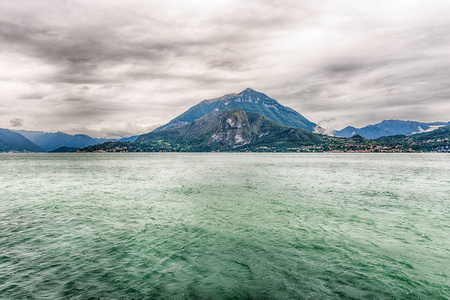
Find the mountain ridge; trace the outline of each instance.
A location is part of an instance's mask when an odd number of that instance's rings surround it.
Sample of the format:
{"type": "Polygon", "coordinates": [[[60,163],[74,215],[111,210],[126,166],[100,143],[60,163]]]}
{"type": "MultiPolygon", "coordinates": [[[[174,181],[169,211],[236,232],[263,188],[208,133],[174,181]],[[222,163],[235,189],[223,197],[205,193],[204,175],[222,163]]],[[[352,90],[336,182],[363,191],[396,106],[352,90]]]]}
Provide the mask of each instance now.
{"type": "Polygon", "coordinates": [[[166,124],[155,129],[154,132],[176,127],[190,123],[203,116],[216,111],[232,111],[237,109],[241,109],[248,112],[258,113],[282,125],[308,130],[312,132],[317,125],[307,119],[299,113],[291,108],[282,105],[276,100],[267,96],[266,94],[248,88],[239,93],[232,93],[216,98],[204,100],[193,106],[183,113],[170,121],[166,124]]]}
{"type": "MultiPolygon", "coordinates": [[[[118,139],[94,138],[89,136],[85,134],[77,134],[73,135],[65,133],[60,131],[54,132],[35,131],[23,130],[11,130],[14,132],[18,133],[22,135],[41,148],[46,152],[56,150],[62,147],[73,148],[78,149],[97,144],[107,142],[118,141],[118,139]]],[[[119,139],[119,141],[133,141],[139,136],[132,136],[119,139]]]]}
{"type": "Polygon", "coordinates": [[[19,133],[12,131],[12,130],[0,128],[0,152],[8,152],[12,151],[23,152],[44,152],[41,148],[19,133]]]}
{"type": "Polygon", "coordinates": [[[51,151],[63,146],[77,148],[81,148],[99,143],[97,140],[86,135],[82,134],[70,135],[59,131],[55,133],[36,131],[17,130],[15,131],[21,134],[40,147],[45,151],[51,151]]]}
{"type": "Polygon", "coordinates": [[[344,137],[350,137],[356,134],[358,134],[365,138],[371,139],[375,139],[384,136],[389,136],[401,134],[404,135],[409,135],[436,129],[442,126],[446,126],[446,122],[435,122],[427,123],[415,121],[405,120],[383,120],[382,122],[365,126],[360,128],[357,128],[352,126],[348,126],[338,131],[333,132],[335,136],[344,137]]]}

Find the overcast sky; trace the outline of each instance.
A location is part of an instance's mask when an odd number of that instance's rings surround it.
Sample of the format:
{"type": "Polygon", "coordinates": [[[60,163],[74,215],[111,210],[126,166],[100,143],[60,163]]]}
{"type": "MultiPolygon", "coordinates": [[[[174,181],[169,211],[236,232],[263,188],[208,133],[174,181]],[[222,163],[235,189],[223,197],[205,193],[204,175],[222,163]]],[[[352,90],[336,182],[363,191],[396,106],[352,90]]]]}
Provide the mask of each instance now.
{"type": "Polygon", "coordinates": [[[97,137],[118,137],[144,133],[170,120],[202,100],[242,91],[249,86],[302,113],[308,119],[325,127],[340,129],[348,125],[360,127],[387,119],[398,119],[424,121],[449,121],[450,110],[450,0],[352,0],[306,0],[278,1],[272,0],[210,1],[78,0],[1,0],[0,5],[0,128],[84,133],[97,137]]]}

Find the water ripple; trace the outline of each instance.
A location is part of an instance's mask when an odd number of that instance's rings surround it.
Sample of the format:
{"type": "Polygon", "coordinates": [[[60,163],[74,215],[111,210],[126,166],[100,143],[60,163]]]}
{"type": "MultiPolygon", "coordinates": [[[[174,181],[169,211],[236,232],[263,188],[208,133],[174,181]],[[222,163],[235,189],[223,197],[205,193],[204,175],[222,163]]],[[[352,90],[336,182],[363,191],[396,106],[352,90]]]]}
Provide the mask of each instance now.
{"type": "Polygon", "coordinates": [[[323,154],[154,154],[0,154],[0,299],[449,299],[450,241],[445,233],[450,226],[449,193],[450,160],[448,156],[425,154],[381,154],[377,155],[323,154]]]}

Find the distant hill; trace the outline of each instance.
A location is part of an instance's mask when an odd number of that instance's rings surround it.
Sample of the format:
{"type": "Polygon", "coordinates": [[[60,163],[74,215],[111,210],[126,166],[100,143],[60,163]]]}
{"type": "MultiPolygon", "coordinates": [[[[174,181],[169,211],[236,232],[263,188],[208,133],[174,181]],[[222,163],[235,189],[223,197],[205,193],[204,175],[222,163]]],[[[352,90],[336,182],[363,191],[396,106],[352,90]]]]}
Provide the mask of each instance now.
{"type": "Polygon", "coordinates": [[[11,151],[24,152],[44,152],[41,148],[20,134],[7,129],[0,129],[0,152],[7,152],[11,151]]]}
{"type": "Polygon", "coordinates": [[[450,126],[447,125],[445,126],[429,132],[426,132],[415,134],[409,137],[414,141],[419,142],[429,140],[442,140],[446,139],[449,140],[450,138],[450,126]]]}
{"type": "Polygon", "coordinates": [[[384,136],[389,136],[401,134],[404,135],[409,135],[426,131],[431,131],[447,124],[443,122],[425,123],[413,121],[393,120],[385,120],[381,122],[373,125],[369,125],[361,128],[357,128],[350,126],[338,131],[333,132],[335,136],[344,137],[350,137],[356,134],[368,139],[375,139],[384,136]]]}
{"type": "Polygon", "coordinates": [[[401,135],[389,136],[381,137],[375,140],[379,145],[389,146],[400,145],[401,148],[406,149],[410,149],[413,151],[422,151],[427,152],[431,151],[442,152],[450,152],[450,126],[444,126],[435,130],[428,132],[419,133],[407,136],[405,135],[401,135]]]}
{"type": "Polygon", "coordinates": [[[77,148],[77,149],[92,145],[98,144],[99,141],[86,135],[80,134],[75,135],[71,135],[61,132],[52,133],[36,131],[17,130],[17,132],[21,134],[40,147],[45,151],[51,151],[63,146],[77,148]]]}
{"type": "Polygon", "coordinates": [[[80,148],[69,147],[64,146],[60,147],[54,150],[50,151],[47,152],[51,153],[70,153],[75,152],[80,148]]]}
{"type": "Polygon", "coordinates": [[[296,111],[288,107],[282,105],[275,100],[264,94],[249,88],[237,94],[228,94],[222,97],[209,100],[205,100],[194,106],[168,123],[154,130],[154,132],[179,126],[188,124],[206,115],[214,112],[229,111],[240,109],[247,112],[257,113],[273,121],[285,126],[303,129],[312,132],[317,125],[308,120],[296,111]]]}

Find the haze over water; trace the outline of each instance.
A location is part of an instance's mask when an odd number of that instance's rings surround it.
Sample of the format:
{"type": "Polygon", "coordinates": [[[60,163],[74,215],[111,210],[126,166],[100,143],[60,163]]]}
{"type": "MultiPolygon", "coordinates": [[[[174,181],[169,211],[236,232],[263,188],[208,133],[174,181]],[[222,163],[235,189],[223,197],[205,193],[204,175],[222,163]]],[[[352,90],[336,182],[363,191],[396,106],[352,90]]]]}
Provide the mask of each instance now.
{"type": "Polygon", "coordinates": [[[391,299],[450,299],[450,156],[443,154],[330,154],[143,153],[95,154],[0,154],[0,299],[391,299]]]}

